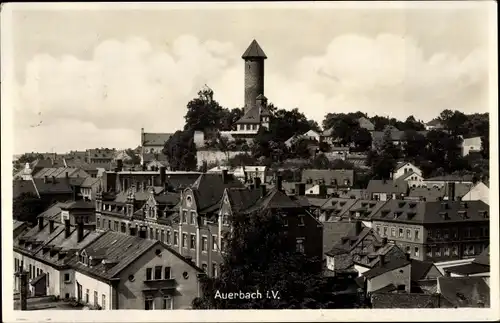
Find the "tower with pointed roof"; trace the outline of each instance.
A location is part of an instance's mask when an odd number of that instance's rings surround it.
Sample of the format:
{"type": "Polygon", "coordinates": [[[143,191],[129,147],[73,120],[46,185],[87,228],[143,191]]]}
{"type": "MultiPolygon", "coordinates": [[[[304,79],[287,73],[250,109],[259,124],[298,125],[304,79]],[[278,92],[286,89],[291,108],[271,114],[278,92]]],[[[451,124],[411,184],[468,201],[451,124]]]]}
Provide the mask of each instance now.
{"type": "Polygon", "coordinates": [[[245,92],[244,97],[244,109],[245,113],[257,106],[257,97],[260,95],[264,95],[264,62],[267,57],[262,49],[255,39],[254,39],[242,56],[242,58],[245,62],[244,82],[245,92]]]}

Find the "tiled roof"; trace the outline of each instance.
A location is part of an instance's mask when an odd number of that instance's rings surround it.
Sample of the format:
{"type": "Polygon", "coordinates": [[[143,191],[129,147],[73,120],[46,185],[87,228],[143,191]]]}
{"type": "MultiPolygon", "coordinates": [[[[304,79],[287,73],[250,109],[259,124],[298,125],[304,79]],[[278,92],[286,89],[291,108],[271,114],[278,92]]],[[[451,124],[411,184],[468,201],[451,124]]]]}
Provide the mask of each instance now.
{"type": "Polygon", "coordinates": [[[261,120],[261,116],[269,116],[270,114],[269,110],[267,108],[263,108],[261,112],[259,107],[255,106],[256,107],[253,107],[244,114],[236,123],[237,124],[260,124],[261,120]]]}
{"type": "MultiPolygon", "coordinates": [[[[355,227],[355,222],[340,222],[323,222],[323,251],[331,251],[334,246],[340,241],[342,237],[347,236],[355,227]]],[[[343,249],[342,248],[343,252],[348,252],[343,249]]]]}
{"type": "Polygon", "coordinates": [[[95,206],[92,202],[81,200],[77,200],[79,201],[75,201],[68,203],[66,203],[63,207],[62,205],[62,209],[72,210],[79,209],[93,209],[96,207],[95,206]]]}
{"type": "Polygon", "coordinates": [[[155,246],[165,249],[176,256],[190,266],[200,272],[201,270],[186,260],[175,251],[159,241],[146,239],[117,232],[107,231],[100,236],[100,237],[89,244],[81,248],[80,252],[84,250],[89,255],[97,255],[107,262],[114,265],[110,268],[106,268],[106,265],[101,262],[97,263],[95,266],[89,267],[82,264],[74,257],[71,265],[77,270],[84,273],[89,273],[105,279],[111,279],[117,276],[123,270],[149,250],[155,246]]]}
{"type": "Polygon", "coordinates": [[[400,177],[398,177],[398,180],[404,180],[414,175],[418,176],[417,177],[417,178],[421,178],[421,176],[415,172],[411,171],[413,172],[409,172],[405,174],[400,177]]]}
{"type": "Polygon", "coordinates": [[[429,271],[434,265],[432,262],[416,260],[417,259],[411,259],[411,280],[414,281],[418,281],[424,279],[429,271]]]}
{"type": "Polygon", "coordinates": [[[409,265],[410,263],[411,262],[406,259],[397,258],[381,265],[379,265],[363,273],[362,275],[368,279],[370,279],[376,277],[393,270],[409,265]]]}
{"type": "Polygon", "coordinates": [[[259,58],[266,59],[267,57],[262,49],[255,39],[254,39],[249,46],[242,56],[243,59],[255,58],[259,58]]]}
{"type": "Polygon", "coordinates": [[[353,200],[354,202],[349,209],[344,211],[339,214],[340,217],[345,218],[351,218],[357,214],[351,214],[351,212],[358,213],[361,220],[366,220],[371,219],[372,215],[381,209],[388,201],[379,201],[363,199],[359,199],[357,200],[353,200]]]}
{"type": "MultiPolygon", "coordinates": [[[[444,197],[448,198],[448,191],[447,187],[419,187],[415,188],[410,188],[409,197],[419,197],[428,201],[437,201],[444,197]]],[[[455,199],[460,198],[466,195],[470,191],[474,184],[462,183],[455,183],[455,199]]]]}
{"type": "Polygon", "coordinates": [[[371,194],[374,193],[382,193],[399,194],[403,194],[407,193],[408,188],[408,184],[404,181],[394,180],[375,180],[373,179],[369,181],[367,188],[367,192],[371,194]]]}
{"type": "Polygon", "coordinates": [[[51,178],[49,181],[45,182],[43,178],[33,179],[37,190],[41,194],[69,194],[73,192],[71,187],[70,182],[65,179],[56,179],[55,183],[51,178]]]}
{"type": "Polygon", "coordinates": [[[338,192],[340,198],[351,199],[351,198],[356,199],[365,199],[369,196],[368,195],[365,189],[349,189],[351,190],[338,192]]]}
{"type": "Polygon", "coordinates": [[[254,205],[261,196],[261,189],[255,189],[251,190],[246,188],[227,188],[226,191],[231,207],[232,211],[235,213],[248,209],[250,206],[254,205]]]}
{"type": "Polygon", "coordinates": [[[57,222],[62,222],[60,221],[61,207],[65,207],[66,203],[64,203],[58,202],[50,207],[38,216],[38,217],[42,217],[47,220],[54,220],[57,222]]]}
{"type": "Polygon", "coordinates": [[[438,176],[430,178],[425,179],[425,181],[434,181],[453,182],[472,182],[473,180],[473,175],[446,175],[442,176],[438,176]]]}
{"type": "Polygon", "coordinates": [[[263,210],[286,209],[298,209],[302,207],[296,202],[289,197],[283,192],[276,189],[272,189],[267,193],[265,197],[258,199],[255,204],[249,207],[249,208],[243,211],[246,213],[252,213],[256,211],[263,210]]]}
{"type": "Polygon", "coordinates": [[[13,198],[14,198],[18,197],[24,193],[30,193],[35,196],[39,196],[33,181],[31,180],[14,180],[13,183],[13,198]]]}
{"type": "Polygon", "coordinates": [[[490,271],[490,267],[489,265],[485,265],[479,264],[473,262],[473,263],[450,267],[451,268],[445,268],[445,271],[451,273],[462,275],[470,275],[482,273],[489,273],[490,271]]]}
{"type": "Polygon", "coordinates": [[[221,175],[216,173],[204,173],[199,175],[198,179],[193,183],[191,187],[196,197],[196,202],[199,212],[203,212],[205,208],[206,209],[215,205],[219,203],[222,196],[225,188],[242,188],[245,186],[240,181],[234,178],[231,174],[227,174],[228,177],[225,184],[221,175]]]}
{"type": "Polygon", "coordinates": [[[13,220],[13,229],[14,231],[23,226],[24,225],[26,225],[26,222],[15,220],[13,220]]]}
{"type": "Polygon", "coordinates": [[[304,169],[302,172],[302,182],[307,183],[309,179],[314,182],[319,181],[323,181],[327,185],[335,185],[335,180],[338,186],[343,186],[347,179],[352,186],[354,180],[354,170],[348,170],[336,169],[332,170],[312,169],[304,169]]]}
{"type": "Polygon", "coordinates": [[[169,139],[173,134],[171,133],[144,133],[143,136],[143,140],[141,144],[141,145],[145,147],[152,146],[164,146],[164,145],[169,139]]]}
{"type": "Polygon", "coordinates": [[[33,178],[44,178],[45,176],[50,177],[62,178],[66,177],[66,174],[68,174],[68,177],[88,177],[89,175],[83,170],[79,168],[61,167],[57,167],[59,168],[44,168],[42,169],[34,175],[33,174],[33,178]]]}
{"type": "Polygon", "coordinates": [[[173,190],[177,190],[186,188],[193,184],[199,177],[201,173],[196,173],[192,172],[194,173],[174,174],[167,174],[166,177],[166,181],[169,187],[171,187],[173,190]]]}
{"type": "Polygon", "coordinates": [[[87,150],[87,154],[88,158],[95,159],[100,159],[98,158],[105,159],[113,159],[117,152],[116,149],[102,148],[97,148],[95,149],[89,149],[87,150]]]}
{"type": "Polygon", "coordinates": [[[372,308],[376,309],[391,308],[391,309],[398,308],[440,308],[440,295],[434,295],[414,293],[410,294],[406,293],[374,293],[371,298],[372,308]]]}
{"type": "Polygon", "coordinates": [[[81,182],[81,187],[86,188],[90,188],[94,186],[95,185],[100,185],[98,184],[102,181],[101,180],[100,178],[88,177],[87,178],[86,177],[82,183],[81,182]]]}
{"type": "Polygon", "coordinates": [[[455,307],[490,307],[490,289],[483,277],[438,277],[438,284],[441,295],[455,307]]]}
{"type": "Polygon", "coordinates": [[[358,119],[358,122],[361,128],[363,128],[369,131],[374,131],[375,129],[374,124],[368,119],[364,117],[362,117],[358,119]]]}
{"type": "Polygon", "coordinates": [[[173,206],[178,204],[180,200],[180,193],[168,192],[163,192],[154,196],[155,200],[161,205],[164,205],[173,206]]]}
{"type": "MultiPolygon", "coordinates": [[[[396,130],[392,130],[391,133],[391,139],[394,141],[403,141],[405,138],[405,131],[396,130]]],[[[384,139],[384,135],[385,131],[373,131],[372,133],[372,137],[373,141],[381,141],[384,139]]],[[[425,136],[427,135],[428,131],[417,131],[417,133],[418,133],[425,136]]]]}
{"type": "Polygon", "coordinates": [[[405,223],[447,223],[477,221],[489,221],[488,214],[489,210],[489,206],[482,201],[469,201],[465,202],[457,201],[431,202],[415,201],[393,200],[389,200],[381,209],[372,215],[372,220],[405,223]]]}
{"type": "MultiPolygon", "coordinates": [[[[160,186],[155,186],[153,187],[149,187],[143,190],[138,190],[138,191],[134,193],[134,199],[137,201],[145,201],[149,198],[150,194],[150,190],[152,189],[154,190],[154,194],[159,194],[164,191],[164,188],[160,186]]],[[[127,191],[122,191],[116,195],[114,202],[124,203],[127,201],[129,190],[125,190],[127,191]]]]}
{"type": "Polygon", "coordinates": [[[479,256],[475,258],[473,262],[477,264],[490,266],[490,252],[489,245],[479,256]]]}

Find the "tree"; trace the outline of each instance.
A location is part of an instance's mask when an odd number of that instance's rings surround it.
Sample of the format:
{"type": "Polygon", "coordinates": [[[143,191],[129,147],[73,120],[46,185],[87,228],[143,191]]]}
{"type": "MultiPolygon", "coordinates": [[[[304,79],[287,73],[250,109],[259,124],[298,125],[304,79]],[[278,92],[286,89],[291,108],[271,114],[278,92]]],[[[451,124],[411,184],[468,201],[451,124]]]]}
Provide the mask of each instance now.
{"type": "Polygon", "coordinates": [[[171,136],[165,144],[163,151],[167,158],[171,169],[175,171],[179,170],[182,171],[188,171],[196,169],[196,147],[194,143],[193,131],[177,131],[171,136]]]}
{"type": "Polygon", "coordinates": [[[417,121],[413,115],[410,115],[405,121],[405,122],[400,124],[400,128],[399,129],[403,131],[421,131],[425,130],[425,127],[421,122],[417,121]]]}
{"type": "Polygon", "coordinates": [[[481,137],[481,154],[485,159],[489,159],[489,135],[486,135],[481,137]]]}
{"type": "Polygon", "coordinates": [[[232,167],[247,166],[251,166],[256,165],[257,162],[255,158],[254,158],[248,154],[238,154],[233,157],[229,159],[228,165],[232,167]]]}
{"type": "Polygon", "coordinates": [[[368,155],[367,159],[367,163],[371,168],[372,173],[374,178],[381,179],[390,179],[393,172],[396,166],[397,161],[400,156],[400,149],[393,144],[391,132],[389,129],[385,131],[383,139],[381,145],[375,150],[371,150],[368,155]]]}
{"type": "Polygon", "coordinates": [[[125,152],[130,158],[130,159],[126,161],[126,163],[134,165],[140,164],[141,160],[141,158],[133,151],[135,150],[128,148],[130,149],[126,149],[125,152]]]}
{"type": "Polygon", "coordinates": [[[283,229],[283,222],[281,216],[274,212],[263,211],[250,215],[236,215],[231,218],[232,234],[227,236],[227,252],[222,264],[219,278],[205,278],[202,284],[202,296],[193,300],[193,308],[198,309],[293,309],[308,308],[312,309],[354,306],[354,304],[346,304],[345,297],[337,303],[331,301],[331,295],[338,287],[325,278],[320,271],[316,270],[313,260],[295,251],[295,240],[288,235],[288,231],[283,229]],[[235,298],[231,299],[224,299],[216,298],[217,293],[223,294],[236,291],[249,292],[261,292],[263,297],[248,299],[235,298]],[[273,297],[270,291],[278,292],[280,297],[273,297]]]}
{"type": "Polygon", "coordinates": [[[321,141],[319,144],[319,150],[324,153],[330,151],[331,147],[329,143],[324,141],[321,141]]]}
{"type": "Polygon", "coordinates": [[[425,156],[427,141],[425,136],[412,129],[405,131],[404,135],[403,152],[404,157],[409,160],[416,161],[421,160],[425,156]]]}
{"type": "Polygon", "coordinates": [[[390,123],[389,119],[385,117],[381,116],[374,116],[368,119],[374,124],[375,131],[383,131],[387,125],[391,124],[390,123]]]}
{"type": "Polygon", "coordinates": [[[228,131],[235,130],[234,128],[235,124],[244,114],[244,110],[241,108],[235,108],[230,110],[228,109],[223,109],[221,112],[220,124],[219,129],[222,131],[228,131]]]}
{"type": "Polygon", "coordinates": [[[279,109],[274,112],[274,116],[271,120],[270,127],[269,131],[274,141],[279,142],[284,142],[290,138],[296,135],[301,135],[307,132],[311,129],[311,125],[310,120],[307,119],[304,114],[300,113],[296,107],[295,109],[288,111],[290,110],[279,109]]]}
{"type": "Polygon", "coordinates": [[[24,221],[28,222],[33,225],[37,223],[37,216],[46,210],[47,203],[38,197],[29,192],[27,193],[25,192],[13,199],[13,218],[19,221],[24,221]]]}
{"type": "Polygon", "coordinates": [[[213,99],[213,91],[207,87],[206,87],[198,92],[198,97],[190,101],[187,105],[187,112],[185,116],[186,124],[185,122],[184,130],[193,131],[203,131],[209,129],[214,129],[220,126],[222,117],[225,112],[218,102],[213,99]]]}
{"type": "Polygon", "coordinates": [[[464,135],[467,131],[465,127],[468,120],[467,116],[463,113],[459,111],[444,110],[440,115],[439,119],[443,124],[448,131],[453,135],[464,135]]]}
{"type": "Polygon", "coordinates": [[[371,134],[367,129],[363,128],[357,127],[352,135],[352,142],[353,142],[355,146],[357,151],[366,151],[370,149],[372,145],[372,138],[371,134]]]}
{"type": "Polygon", "coordinates": [[[329,169],[330,167],[330,162],[329,160],[324,154],[320,153],[314,157],[311,163],[312,168],[315,169],[329,169]]]}
{"type": "Polygon", "coordinates": [[[308,159],[311,155],[309,147],[310,141],[308,138],[299,138],[297,141],[292,144],[291,149],[290,149],[293,155],[299,158],[301,158],[308,159]]]}
{"type": "Polygon", "coordinates": [[[351,170],[355,168],[353,164],[347,161],[340,159],[336,159],[330,162],[330,168],[335,169],[342,169],[351,170]]]}

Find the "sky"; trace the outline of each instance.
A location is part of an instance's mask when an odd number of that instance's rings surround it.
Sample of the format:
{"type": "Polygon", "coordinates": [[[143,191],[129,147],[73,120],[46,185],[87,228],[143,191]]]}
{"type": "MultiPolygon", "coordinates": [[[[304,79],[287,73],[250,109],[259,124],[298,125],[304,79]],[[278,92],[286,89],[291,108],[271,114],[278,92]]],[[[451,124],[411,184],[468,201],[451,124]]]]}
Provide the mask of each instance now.
{"type": "Polygon", "coordinates": [[[144,127],[146,132],[175,132],[183,127],[187,104],[206,83],[214,92],[214,98],[227,108],[242,107],[244,97],[244,66],[241,56],[253,39],[257,40],[268,57],[265,64],[265,96],[277,107],[287,109],[297,108],[307,116],[320,124],[327,113],[363,111],[370,115],[382,115],[404,119],[410,115],[427,122],[446,109],[459,110],[465,113],[487,112],[489,108],[488,83],[489,58],[488,7],[458,7],[453,1],[435,8],[428,6],[368,7],[366,1],[364,7],[309,7],[293,8],[285,3],[271,7],[216,7],[209,4],[176,8],[165,6],[161,9],[144,6],[131,10],[118,6],[81,9],[69,6],[40,8],[18,7],[12,10],[10,27],[13,82],[10,101],[13,111],[13,153],[81,150],[95,147],[134,148],[140,144],[140,129],[144,127]]]}

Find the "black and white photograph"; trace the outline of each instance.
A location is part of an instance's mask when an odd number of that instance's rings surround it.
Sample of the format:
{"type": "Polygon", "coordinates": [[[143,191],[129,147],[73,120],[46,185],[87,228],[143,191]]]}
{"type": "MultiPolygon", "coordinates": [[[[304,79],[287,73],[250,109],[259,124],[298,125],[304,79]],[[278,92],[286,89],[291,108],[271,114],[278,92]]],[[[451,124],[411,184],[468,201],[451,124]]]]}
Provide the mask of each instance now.
{"type": "Polygon", "coordinates": [[[500,319],[498,301],[498,66],[496,2],[449,1],[445,2],[310,2],[257,3],[7,3],[1,7],[2,38],[2,265],[4,321],[190,321],[291,321],[500,319]],[[409,315],[408,309],[422,310],[409,315]]]}

